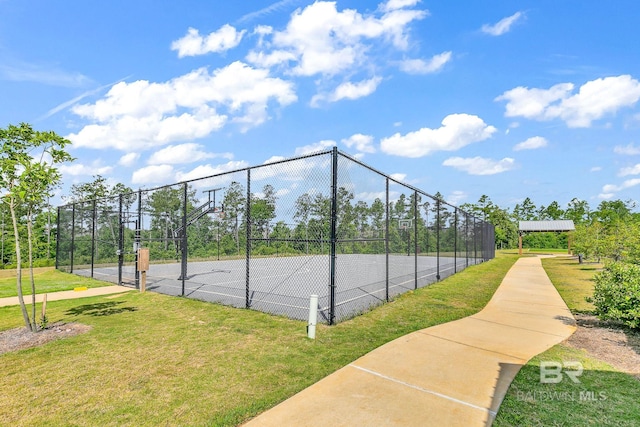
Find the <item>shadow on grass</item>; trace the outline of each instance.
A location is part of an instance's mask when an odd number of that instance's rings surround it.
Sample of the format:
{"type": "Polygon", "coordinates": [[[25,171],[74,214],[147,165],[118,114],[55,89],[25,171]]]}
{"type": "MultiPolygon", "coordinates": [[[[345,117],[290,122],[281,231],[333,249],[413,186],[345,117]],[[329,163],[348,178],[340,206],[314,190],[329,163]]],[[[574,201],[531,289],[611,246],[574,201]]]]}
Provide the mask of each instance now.
{"type": "Polygon", "coordinates": [[[117,307],[126,301],[114,301],[112,302],[107,302],[83,305],[69,309],[64,314],[72,316],[87,315],[96,317],[101,316],[108,316],[128,312],[134,312],[138,310],[136,307],[117,307]]]}
{"type": "Polygon", "coordinates": [[[574,318],[566,316],[556,316],[553,318],[562,321],[563,324],[572,326],[576,326],[577,324],[576,320],[574,318]]]}

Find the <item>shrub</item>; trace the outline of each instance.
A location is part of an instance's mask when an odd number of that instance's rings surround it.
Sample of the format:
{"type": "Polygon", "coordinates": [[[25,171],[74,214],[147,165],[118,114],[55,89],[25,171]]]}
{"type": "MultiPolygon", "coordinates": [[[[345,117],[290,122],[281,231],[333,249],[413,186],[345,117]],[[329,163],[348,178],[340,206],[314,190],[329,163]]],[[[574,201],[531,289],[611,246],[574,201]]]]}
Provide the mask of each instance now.
{"type": "Polygon", "coordinates": [[[607,265],[603,271],[597,274],[594,278],[595,282],[594,293],[593,297],[587,300],[593,303],[596,309],[596,315],[604,320],[612,320],[621,322],[630,327],[636,329],[640,329],[640,266],[627,263],[615,262],[607,265]]]}

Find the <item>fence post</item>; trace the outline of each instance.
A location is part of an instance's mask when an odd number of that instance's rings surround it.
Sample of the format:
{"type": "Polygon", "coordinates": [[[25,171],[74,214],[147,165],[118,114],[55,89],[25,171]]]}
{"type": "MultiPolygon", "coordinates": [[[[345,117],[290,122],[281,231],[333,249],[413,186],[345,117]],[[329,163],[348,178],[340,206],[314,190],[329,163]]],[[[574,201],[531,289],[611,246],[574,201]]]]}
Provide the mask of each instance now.
{"type": "Polygon", "coordinates": [[[457,260],[458,240],[458,208],[454,208],[454,274],[457,273],[457,260]]]}
{"type": "Polygon", "coordinates": [[[331,208],[330,243],[330,303],[329,324],[331,325],[335,324],[336,272],[336,239],[337,217],[337,184],[338,162],[338,154],[337,147],[334,147],[332,151],[332,166],[331,173],[332,177],[331,192],[331,208]]]}
{"type": "Polygon", "coordinates": [[[437,266],[436,279],[439,281],[441,277],[440,274],[440,217],[440,211],[441,207],[439,199],[436,199],[436,235],[437,257],[437,266]]]}
{"type": "Polygon", "coordinates": [[[246,246],[246,272],[245,303],[245,308],[249,309],[251,305],[250,296],[250,263],[251,241],[251,169],[247,169],[247,188],[246,205],[245,224],[246,246]]]}
{"type": "Polygon", "coordinates": [[[183,204],[182,229],[181,244],[182,248],[181,261],[181,276],[182,280],[181,287],[181,295],[184,296],[185,294],[185,286],[186,278],[188,273],[187,268],[188,247],[187,236],[187,212],[188,190],[188,185],[185,181],[183,189],[183,204]]]}
{"type": "Polygon", "coordinates": [[[75,241],[75,208],[76,204],[74,203],[72,206],[72,212],[71,233],[71,242],[70,249],[71,247],[70,256],[70,273],[73,273],[74,267],[74,263],[75,241]]]}
{"type": "MultiPolygon", "coordinates": [[[[55,269],[58,270],[59,268],[60,246],[60,235],[61,237],[60,229],[60,225],[61,207],[57,207],[57,216],[56,221],[57,225],[56,234],[56,250],[55,269]]],[[[4,266],[4,259],[0,260],[4,266]]],[[[4,234],[4,229],[2,231],[4,234]]],[[[4,228],[4,224],[3,222],[3,226],[4,228]]]]}
{"type": "Polygon", "coordinates": [[[141,190],[138,190],[138,208],[136,226],[134,241],[135,241],[135,257],[136,279],[136,288],[140,290],[140,271],[138,267],[139,262],[139,249],[142,247],[141,242],[142,215],[142,195],[141,190]]]}
{"type": "Polygon", "coordinates": [[[91,278],[95,277],[94,276],[95,251],[95,241],[96,219],[96,201],[94,198],[92,205],[92,230],[91,253],[91,278]]]}
{"type": "Polygon", "coordinates": [[[465,212],[465,249],[466,267],[469,267],[469,255],[470,251],[469,246],[469,241],[470,237],[469,232],[469,214],[465,212]]]}
{"type": "Polygon", "coordinates": [[[122,209],[123,199],[122,194],[120,194],[118,199],[119,199],[119,212],[118,216],[119,220],[119,226],[118,249],[118,284],[122,286],[122,271],[124,259],[124,228],[123,213],[122,209]]]}
{"type": "Polygon", "coordinates": [[[477,228],[476,219],[474,216],[474,265],[477,264],[477,236],[478,232],[477,228]]]}
{"type": "Polygon", "coordinates": [[[385,293],[387,303],[389,300],[389,226],[390,222],[389,213],[389,179],[390,178],[386,177],[386,209],[385,228],[385,293]]]}
{"type": "Polygon", "coordinates": [[[413,220],[414,228],[414,289],[418,290],[418,226],[417,222],[418,214],[417,205],[418,192],[414,190],[414,216],[413,220]]]}

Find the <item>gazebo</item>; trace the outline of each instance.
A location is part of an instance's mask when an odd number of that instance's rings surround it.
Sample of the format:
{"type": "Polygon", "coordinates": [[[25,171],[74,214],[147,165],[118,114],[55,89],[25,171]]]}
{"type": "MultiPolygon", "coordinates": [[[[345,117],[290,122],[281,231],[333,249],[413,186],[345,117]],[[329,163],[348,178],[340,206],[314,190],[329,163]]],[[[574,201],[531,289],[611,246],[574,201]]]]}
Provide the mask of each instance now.
{"type": "MultiPolygon", "coordinates": [[[[525,233],[538,232],[567,232],[576,230],[572,220],[550,220],[548,221],[519,221],[519,255],[522,255],[522,237],[525,233]]],[[[571,254],[571,240],[569,237],[568,242],[568,253],[571,254]]]]}

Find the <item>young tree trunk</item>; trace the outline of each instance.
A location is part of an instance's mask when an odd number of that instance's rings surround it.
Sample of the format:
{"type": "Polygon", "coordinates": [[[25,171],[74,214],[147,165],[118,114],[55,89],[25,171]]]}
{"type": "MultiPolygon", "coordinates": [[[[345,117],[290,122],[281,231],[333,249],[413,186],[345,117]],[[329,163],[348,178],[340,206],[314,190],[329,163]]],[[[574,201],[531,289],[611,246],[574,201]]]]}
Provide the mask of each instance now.
{"type": "Polygon", "coordinates": [[[30,275],[30,279],[32,299],[31,327],[32,332],[38,332],[38,327],[36,319],[36,294],[34,274],[33,265],[33,244],[32,221],[32,214],[33,213],[29,212],[27,218],[28,247],[28,258],[30,275]]]}
{"type": "Polygon", "coordinates": [[[31,324],[28,312],[25,305],[22,290],[21,256],[18,226],[15,209],[15,205],[12,199],[9,204],[10,214],[11,214],[14,231],[15,240],[15,244],[17,275],[17,288],[18,298],[26,327],[31,329],[31,324]]]}

